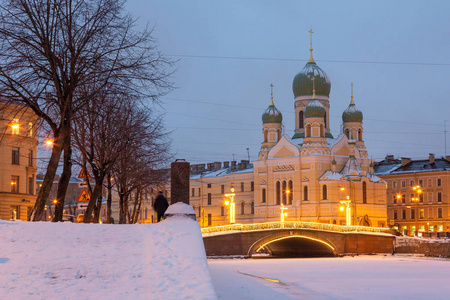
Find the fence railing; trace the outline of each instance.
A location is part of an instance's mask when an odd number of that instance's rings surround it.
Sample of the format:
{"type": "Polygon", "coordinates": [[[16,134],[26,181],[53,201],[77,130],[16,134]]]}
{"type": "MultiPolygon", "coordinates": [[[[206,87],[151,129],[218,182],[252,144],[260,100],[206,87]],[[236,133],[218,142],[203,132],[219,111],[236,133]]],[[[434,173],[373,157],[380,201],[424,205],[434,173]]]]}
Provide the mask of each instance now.
{"type": "Polygon", "coordinates": [[[319,223],[295,221],[287,221],[283,222],[271,222],[259,223],[237,224],[207,227],[201,229],[203,237],[212,235],[236,232],[241,232],[256,231],[276,229],[306,229],[321,230],[345,233],[346,232],[359,232],[382,233],[390,233],[388,228],[375,227],[357,226],[336,225],[334,224],[319,223]]]}

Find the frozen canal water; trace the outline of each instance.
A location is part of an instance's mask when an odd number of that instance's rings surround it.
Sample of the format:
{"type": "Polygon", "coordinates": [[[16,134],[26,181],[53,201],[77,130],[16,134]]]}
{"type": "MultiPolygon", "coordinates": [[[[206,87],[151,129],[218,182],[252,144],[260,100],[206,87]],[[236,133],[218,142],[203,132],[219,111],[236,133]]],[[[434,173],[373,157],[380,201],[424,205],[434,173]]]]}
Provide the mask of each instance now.
{"type": "Polygon", "coordinates": [[[220,299],[320,299],[450,299],[450,260],[398,255],[390,256],[361,256],[337,258],[285,259],[209,259],[208,262],[216,291],[220,299]]]}

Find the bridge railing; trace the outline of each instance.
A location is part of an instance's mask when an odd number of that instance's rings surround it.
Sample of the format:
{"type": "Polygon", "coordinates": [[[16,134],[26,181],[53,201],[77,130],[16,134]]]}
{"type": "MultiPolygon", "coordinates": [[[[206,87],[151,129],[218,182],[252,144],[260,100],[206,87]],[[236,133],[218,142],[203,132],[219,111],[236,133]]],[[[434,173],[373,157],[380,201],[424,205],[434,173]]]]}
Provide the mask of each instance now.
{"type": "Polygon", "coordinates": [[[286,221],[284,222],[269,222],[261,223],[239,224],[225,225],[221,226],[207,227],[201,229],[203,236],[213,235],[226,233],[256,231],[278,229],[306,229],[321,230],[346,233],[344,232],[359,232],[382,233],[389,233],[389,228],[360,226],[351,226],[320,223],[309,222],[293,221],[286,221]]]}

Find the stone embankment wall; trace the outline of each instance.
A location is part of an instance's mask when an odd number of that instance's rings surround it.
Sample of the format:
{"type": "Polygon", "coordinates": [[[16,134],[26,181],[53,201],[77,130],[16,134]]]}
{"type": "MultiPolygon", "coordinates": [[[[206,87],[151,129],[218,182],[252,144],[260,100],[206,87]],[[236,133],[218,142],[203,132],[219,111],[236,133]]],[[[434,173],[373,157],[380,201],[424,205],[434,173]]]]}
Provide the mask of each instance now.
{"type": "Polygon", "coordinates": [[[450,239],[445,238],[443,239],[430,238],[432,239],[425,238],[403,237],[396,237],[395,245],[395,249],[396,253],[401,253],[422,254],[426,256],[437,257],[441,257],[450,258],[450,239]]]}

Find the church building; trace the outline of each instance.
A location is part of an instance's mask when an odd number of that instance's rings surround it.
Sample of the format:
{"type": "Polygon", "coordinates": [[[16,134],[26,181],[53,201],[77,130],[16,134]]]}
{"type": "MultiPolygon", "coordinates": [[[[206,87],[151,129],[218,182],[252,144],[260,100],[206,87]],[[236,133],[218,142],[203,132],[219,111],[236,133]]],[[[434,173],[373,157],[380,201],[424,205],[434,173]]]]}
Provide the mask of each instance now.
{"type": "Polygon", "coordinates": [[[284,135],[282,130],[283,116],[276,106],[272,95],[269,106],[262,116],[262,140],[258,160],[251,162],[243,161],[237,165],[233,162],[215,163],[191,166],[190,202],[194,207],[201,226],[213,226],[234,223],[253,223],[284,220],[289,221],[305,221],[344,225],[348,223],[353,225],[387,227],[386,198],[386,182],[373,174],[373,164],[365,147],[363,136],[363,114],[356,106],[353,96],[353,86],[349,105],[342,115],[342,132],[335,138],[330,131],[330,98],[331,82],[326,73],[318,66],[313,58],[311,45],[309,60],[304,67],[293,79],[293,86],[295,122],[295,131],[292,136],[284,135]],[[225,200],[233,200],[234,208],[230,203],[225,200]],[[231,215],[235,215],[234,221],[231,215]]]}

